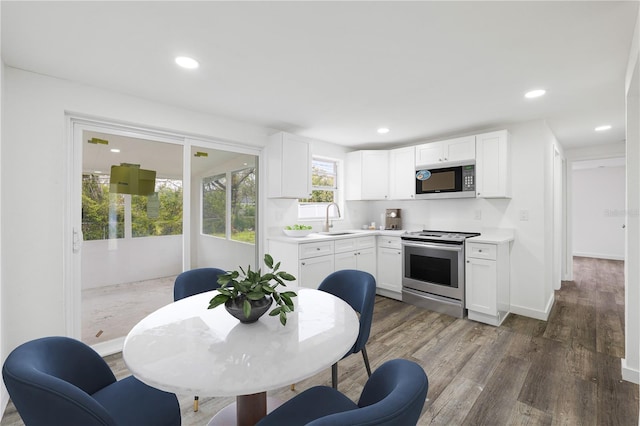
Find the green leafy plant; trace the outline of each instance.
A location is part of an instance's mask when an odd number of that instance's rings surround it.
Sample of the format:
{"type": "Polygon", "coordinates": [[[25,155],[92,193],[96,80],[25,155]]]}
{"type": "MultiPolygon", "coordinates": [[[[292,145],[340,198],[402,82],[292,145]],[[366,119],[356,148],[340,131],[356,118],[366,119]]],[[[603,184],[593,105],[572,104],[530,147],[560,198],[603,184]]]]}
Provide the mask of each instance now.
{"type": "Polygon", "coordinates": [[[251,312],[251,300],[257,301],[267,296],[273,297],[276,306],[268,315],[273,316],[279,315],[280,322],[286,326],[287,314],[295,310],[292,298],[298,295],[293,291],[280,292],[276,289],[279,285],[286,287],[285,281],[295,281],[296,277],[284,271],[279,271],[280,261],[274,265],[273,257],[265,253],[264,262],[270,271],[263,275],[261,269],[254,271],[248,266],[246,272],[241,266],[239,271],[231,271],[219,277],[217,282],[221,285],[216,296],[211,299],[208,308],[212,309],[231,300],[244,296],[243,307],[243,314],[248,318],[251,312]]]}
{"type": "Polygon", "coordinates": [[[309,225],[305,225],[295,224],[296,225],[289,226],[285,226],[285,229],[288,230],[309,230],[313,229],[313,227],[309,225]]]}

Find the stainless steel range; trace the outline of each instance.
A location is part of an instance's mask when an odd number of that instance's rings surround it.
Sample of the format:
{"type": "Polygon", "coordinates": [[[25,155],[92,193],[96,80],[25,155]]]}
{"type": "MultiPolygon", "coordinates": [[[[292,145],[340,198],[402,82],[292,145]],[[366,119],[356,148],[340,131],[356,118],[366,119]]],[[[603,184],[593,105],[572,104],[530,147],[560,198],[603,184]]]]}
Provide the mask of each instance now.
{"type": "Polygon", "coordinates": [[[464,282],[465,262],[464,243],[467,238],[480,235],[479,233],[473,233],[423,230],[415,232],[408,232],[401,235],[403,256],[402,301],[435,311],[461,318],[465,317],[465,289],[464,282]]]}

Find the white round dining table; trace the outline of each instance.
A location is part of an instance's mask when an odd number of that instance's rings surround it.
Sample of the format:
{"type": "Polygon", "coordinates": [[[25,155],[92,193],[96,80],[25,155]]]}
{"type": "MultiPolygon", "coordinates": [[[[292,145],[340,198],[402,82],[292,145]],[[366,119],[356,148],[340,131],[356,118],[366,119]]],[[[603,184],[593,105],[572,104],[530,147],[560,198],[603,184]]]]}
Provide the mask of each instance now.
{"type": "Polygon", "coordinates": [[[263,315],[256,323],[244,324],[229,314],[223,306],[208,310],[209,301],[218,291],[203,293],[174,302],[155,311],[136,324],[126,337],[123,349],[123,359],[134,376],[150,386],[177,394],[219,397],[236,396],[237,425],[255,424],[267,412],[266,391],[290,385],[315,374],[341,359],[353,345],[359,333],[359,320],[354,310],[344,301],[328,293],[317,290],[300,288],[296,290],[298,296],[294,298],[295,311],[288,314],[287,324],[283,327],[278,316],[263,315]]]}

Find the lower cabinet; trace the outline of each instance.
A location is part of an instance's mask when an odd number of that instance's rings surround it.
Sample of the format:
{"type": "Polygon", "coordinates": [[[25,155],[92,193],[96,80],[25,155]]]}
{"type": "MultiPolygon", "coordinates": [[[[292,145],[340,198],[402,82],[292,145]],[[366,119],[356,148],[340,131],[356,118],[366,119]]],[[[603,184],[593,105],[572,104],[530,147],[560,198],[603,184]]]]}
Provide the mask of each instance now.
{"type": "Polygon", "coordinates": [[[309,242],[288,241],[280,239],[269,240],[269,246],[268,251],[276,262],[281,262],[280,269],[293,274],[296,278],[296,286],[316,289],[325,277],[337,270],[348,269],[355,269],[368,272],[375,277],[377,264],[376,257],[376,236],[368,236],[366,237],[359,237],[309,242]]]}
{"type": "Polygon", "coordinates": [[[310,288],[316,289],[325,277],[334,271],[334,255],[324,255],[326,256],[313,257],[299,260],[299,274],[298,281],[300,286],[310,288]]]}
{"type": "Polygon", "coordinates": [[[509,279],[510,264],[509,241],[495,244],[466,242],[465,293],[469,319],[497,326],[501,324],[509,313],[510,302],[509,279]]]}
{"type": "Polygon", "coordinates": [[[377,243],[377,293],[384,296],[393,298],[398,300],[402,300],[402,256],[401,241],[400,237],[377,236],[377,243]]]}

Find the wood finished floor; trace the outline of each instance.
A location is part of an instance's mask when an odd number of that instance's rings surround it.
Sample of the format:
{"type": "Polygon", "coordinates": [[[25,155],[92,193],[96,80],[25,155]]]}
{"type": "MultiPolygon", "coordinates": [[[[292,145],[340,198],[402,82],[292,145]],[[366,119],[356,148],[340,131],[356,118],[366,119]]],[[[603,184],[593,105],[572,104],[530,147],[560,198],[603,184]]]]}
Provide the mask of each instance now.
{"type": "MultiPolygon", "coordinates": [[[[377,297],[370,340],[367,346],[373,370],[386,360],[397,358],[411,359],[422,365],[429,377],[430,388],[418,425],[638,425],[638,386],[622,380],[620,358],[624,356],[624,282],[622,261],[574,258],[575,281],[563,282],[562,289],[556,292],[556,300],[548,322],[512,315],[498,328],[463,319],[457,319],[382,297],[377,297]]],[[[367,378],[361,356],[353,355],[339,362],[339,389],[353,400],[357,399],[367,378]]],[[[200,412],[192,412],[192,395],[180,395],[184,426],[205,425],[218,410],[232,402],[233,398],[201,398],[200,412]]],[[[274,391],[269,395],[285,400],[308,388],[319,384],[330,385],[330,368],[326,371],[296,384],[296,391],[285,388],[274,391]]],[[[106,358],[119,378],[128,375],[120,354],[106,358]]],[[[0,425],[22,425],[11,403],[0,425]]]]}

